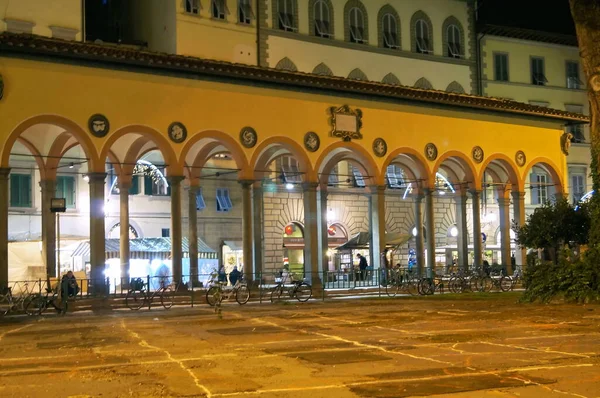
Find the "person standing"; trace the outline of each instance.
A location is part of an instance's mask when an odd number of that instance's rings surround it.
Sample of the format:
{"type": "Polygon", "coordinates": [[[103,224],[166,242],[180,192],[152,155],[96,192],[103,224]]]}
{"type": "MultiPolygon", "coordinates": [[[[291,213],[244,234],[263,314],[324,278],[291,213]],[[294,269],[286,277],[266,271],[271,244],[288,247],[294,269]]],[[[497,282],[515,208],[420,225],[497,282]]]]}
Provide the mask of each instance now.
{"type": "Polygon", "coordinates": [[[365,276],[368,265],[366,258],[359,253],[358,253],[356,257],[359,258],[359,263],[360,279],[362,282],[365,278],[365,276]]]}

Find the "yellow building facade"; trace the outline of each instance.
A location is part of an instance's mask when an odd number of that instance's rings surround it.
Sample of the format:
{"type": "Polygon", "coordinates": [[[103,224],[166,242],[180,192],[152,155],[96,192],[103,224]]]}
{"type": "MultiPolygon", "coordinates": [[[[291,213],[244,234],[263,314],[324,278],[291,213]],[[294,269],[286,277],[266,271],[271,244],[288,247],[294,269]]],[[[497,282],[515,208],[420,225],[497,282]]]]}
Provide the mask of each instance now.
{"type": "MultiPolygon", "coordinates": [[[[155,153],[168,183],[173,278],[182,279],[182,238],[197,241],[200,222],[206,226],[202,238],[207,240],[227,219],[240,232],[244,272],[272,271],[281,267],[281,244],[286,224],[297,223],[303,230],[302,261],[307,278],[320,285],[320,273],[328,269],[328,234],[335,223],[349,232],[372,232],[370,263],[379,268],[386,232],[424,231],[413,237],[419,270],[436,265],[436,243],[446,234],[448,225],[456,226],[455,244],[459,264],[482,264],[481,190],[491,185],[498,198],[502,261],[510,259],[510,219],[524,223],[527,183],[532,167],[543,169],[557,194],[567,193],[565,123],[585,123],[588,118],[578,113],[460,93],[471,90],[474,48],[467,46],[470,2],[448,1],[448,9],[441,13],[432,2],[421,2],[427,12],[398,3],[397,10],[381,13],[398,15],[401,48],[378,48],[377,28],[370,30],[367,43],[342,40],[357,33],[359,11],[366,15],[362,25],[377,26],[382,4],[350,2],[326,2],[333,10],[332,38],[310,38],[310,8],[321,2],[265,2],[242,23],[231,18],[248,9],[228,0],[223,19],[205,14],[213,9],[204,1],[172,1],[166,11],[152,10],[147,18],[172,18],[153,32],[130,30],[136,44],[85,43],[77,41],[85,24],[75,25],[73,14],[86,15],[76,1],[68,2],[70,12],[58,8],[35,21],[36,13],[8,5],[4,19],[36,22],[27,33],[27,24],[5,24],[8,32],[0,34],[0,73],[3,85],[0,107],[0,193],[0,283],[11,280],[7,257],[11,220],[26,212],[40,214],[43,259],[49,275],[56,269],[55,226],[50,206],[65,173],[76,169],[76,186],[88,185],[70,215],[89,219],[91,279],[100,280],[105,275],[108,196],[119,202],[121,277],[128,277],[130,213],[136,211],[136,199],[129,194],[138,172],[139,161],[155,153]],[[217,211],[204,217],[198,213],[198,191],[216,188],[217,211]],[[462,47],[449,47],[442,31],[449,21],[463,26],[462,47]],[[39,182],[41,194],[37,204],[21,194],[32,179],[39,182]],[[50,25],[72,29],[73,39],[57,39],[50,25]],[[411,27],[431,27],[431,40],[418,40],[411,27]],[[395,191],[390,180],[390,166],[396,167],[404,178],[395,191]],[[293,161],[291,187],[276,186],[291,172],[280,164],[293,161]],[[119,193],[106,188],[109,171],[118,177],[119,193]],[[413,89],[411,81],[421,75],[431,85],[413,89]],[[226,186],[235,205],[232,210],[222,195],[226,186]],[[450,71],[443,79],[438,65],[447,65],[450,71]],[[344,15],[353,17],[355,22],[344,27],[344,15]],[[431,44],[431,53],[413,49],[431,44]],[[174,32],[175,38],[164,40],[164,32],[174,32]],[[383,79],[392,72],[400,82],[383,79]],[[336,44],[319,44],[317,40],[340,41],[336,44]],[[447,56],[450,49],[458,50],[457,57],[447,56]],[[273,25],[283,20],[283,30],[273,25]]],[[[190,245],[190,273],[198,273],[198,249],[190,245]]]]}

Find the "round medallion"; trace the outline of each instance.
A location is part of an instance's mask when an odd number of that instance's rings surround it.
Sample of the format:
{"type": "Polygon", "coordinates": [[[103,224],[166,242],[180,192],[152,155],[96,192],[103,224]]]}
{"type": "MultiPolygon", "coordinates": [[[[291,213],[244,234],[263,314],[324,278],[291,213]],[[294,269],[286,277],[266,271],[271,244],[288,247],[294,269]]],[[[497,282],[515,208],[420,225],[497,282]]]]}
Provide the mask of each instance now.
{"type": "Polygon", "coordinates": [[[479,146],[475,146],[472,150],[472,156],[473,160],[477,163],[481,163],[483,161],[484,157],[484,153],[483,149],[479,146]]]}
{"type": "Polygon", "coordinates": [[[247,148],[251,148],[255,146],[257,142],[257,134],[255,130],[251,127],[243,127],[240,133],[240,140],[243,146],[247,148]]]}
{"type": "Polygon", "coordinates": [[[105,137],[109,133],[110,125],[108,119],[104,115],[100,114],[94,114],[89,118],[88,123],[88,127],[92,135],[100,138],[105,137]]]}
{"type": "Polygon", "coordinates": [[[432,143],[428,143],[425,147],[425,155],[428,160],[433,161],[437,159],[438,153],[437,147],[432,143]]]}
{"type": "Polygon", "coordinates": [[[304,137],[304,145],[307,150],[311,152],[314,152],[318,150],[320,146],[320,139],[318,135],[316,133],[312,132],[307,132],[304,137]]]}
{"type": "Polygon", "coordinates": [[[176,143],[182,143],[187,137],[187,130],[186,128],[182,123],[178,122],[174,122],[169,125],[168,130],[168,135],[171,140],[176,143]]]}
{"type": "Polygon", "coordinates": [[[515,161],[519,167],[523,167],[525,165],[526,161],[526,156],[524,152],[520,150],[518,152],[517,150],[515,157],[515,161]]]}
{"type": "Polygon", "coordinates": [[[381,157],[385,156],[387,152],[387,145],[384,139],[382,138],[376,138],[373,142],[373,151],[376,156],[381,157]]]}

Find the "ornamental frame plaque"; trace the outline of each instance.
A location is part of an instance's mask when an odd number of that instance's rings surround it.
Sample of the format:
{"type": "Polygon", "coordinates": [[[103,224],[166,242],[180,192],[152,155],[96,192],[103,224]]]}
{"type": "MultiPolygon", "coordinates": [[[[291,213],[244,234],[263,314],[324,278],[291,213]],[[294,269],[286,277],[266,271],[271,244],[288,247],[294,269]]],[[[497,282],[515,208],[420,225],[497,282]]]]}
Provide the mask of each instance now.
{"type": "Polygon", "coordinates": [[[520,167],[523,167],[526,163],[526,156],[524,152],[525,151],[520,150],[516,152],[515,156],[515,160],[516,164],[520,167]]]}
{"type": "Polygon", "coordinates": [[[376,156],[381,157],[385,156],[387,152],[387,145],[386,141],[382,138],[376,138],[373,142],[372,149],[373,147],[373,151],[376,156]]]}
{"type": "Polygon", "coordinates": [[[362,111],[359,109],[352,109],[347,105],[343,105],[339,107],[329,107],[330,121],[332,128],[330,135],[334,137],[338,137],[343,139],[343,141],[350,141],[353,139],[362,139],[363,137],[361,133],[362,123],[362,111]]]}
{"type": "Polygon", "coordinates": [[[104,115],[98,113],[91,116],[88,121],[88,126],[90,133],[96,137],[101,138],[105,137],[109,133],[110,129],[110,124],[108,120],[104,115]]]}

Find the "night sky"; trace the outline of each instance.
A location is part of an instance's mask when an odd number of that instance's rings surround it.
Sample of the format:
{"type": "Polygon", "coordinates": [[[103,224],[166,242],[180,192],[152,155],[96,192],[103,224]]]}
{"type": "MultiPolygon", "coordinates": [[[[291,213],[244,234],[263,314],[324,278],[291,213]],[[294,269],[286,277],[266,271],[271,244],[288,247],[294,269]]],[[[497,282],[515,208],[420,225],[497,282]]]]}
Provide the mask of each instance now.
{"type": "Polygon", "coordinates": [[[523,28],[558,33],[575,35],[575,28],[571,17],[568,0],[478,0],[479,5],[478,12],[478,23],[483,24],[490,24],[523,28]]]}

